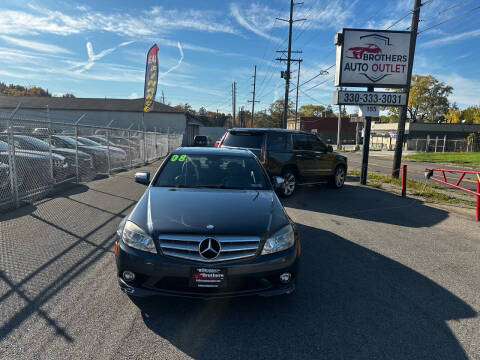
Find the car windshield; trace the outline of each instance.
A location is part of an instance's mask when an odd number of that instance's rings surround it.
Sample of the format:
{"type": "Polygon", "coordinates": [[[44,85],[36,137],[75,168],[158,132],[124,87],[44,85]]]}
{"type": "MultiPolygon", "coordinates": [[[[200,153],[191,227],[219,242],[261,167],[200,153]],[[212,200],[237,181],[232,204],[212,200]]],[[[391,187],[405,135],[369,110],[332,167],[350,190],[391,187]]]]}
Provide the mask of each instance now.
{"type": "Polygon", "coordinates": [[[191,155],[179,154],[175,154],[169,157],[157,178],[154,186],[165,187],[182,187],[195,188],[199,187],[212,188],[247,189],[263,190],[270,188],[264,174],[257,160],[251,157],[243,157],[227,155],[195,154],[191,155]]]}
{"type": "Polygon", "coordinates": [[[244,131],[242,132],[238,132],[231,131],[227,135],[222,145],[233,147],[237,147],[255,149],[260,149],[262,146],[264,137],[263,133],[253,132],[248,132],[244,131]]]}
{"type": "Polygon", "coordinates": [[[78,137],[79,142],[86,145],[93,146],[100,146],[102,145],[94,141],[87,138],[82,137],[78,137]]]}

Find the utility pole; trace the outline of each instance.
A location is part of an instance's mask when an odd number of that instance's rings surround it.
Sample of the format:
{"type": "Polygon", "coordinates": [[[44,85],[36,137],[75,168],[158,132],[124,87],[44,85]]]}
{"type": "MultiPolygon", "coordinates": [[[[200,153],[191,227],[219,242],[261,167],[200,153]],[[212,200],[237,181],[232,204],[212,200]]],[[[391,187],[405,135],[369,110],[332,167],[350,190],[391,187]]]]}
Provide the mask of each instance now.
{"type": "Polygon", "coordinates": [[[234,81],[232,85],[232,116],[233,114],[232,123],[232,127],[235,127],[236,113],[236,82],[234,81]]]}
{"type": "Polygon", "coordinates": [[[240,121],[240,127],[245,127],[244,124],[244,108],[243,106],[239,109],[240,121]]]}
{"type": "Polygon", "coordinates": [[[287,67],[286,72],[284,77],[286,81],[285,86],[284,108],[283,119],[283,128],[287,128],[288,108],[289,108],[288,103],[289,90],[290,80],[290,69],[292,61],[300,61],[298,60],[292,60],[291,57],[292,52],[291,48],[292,44],[292,33],[293,23],[299,21],[303,21],[307,19],[303,19],[293,20],[293,9],[295,5],[300,5],[304,3],[302,2],[296,3],[292,0],[290,0],[290,13],[289,20],[285,19],[277,18],[277,20],[284,21],[289,23],[289,28],[288,51],[276,51],[284,53],[287,52],[287,59],[278,58],[275,60],[283,61],[287,61],[287,67]]]}
{"type": "Polygon", "coordinates": [[[421,4],[421,0],[415,0],[412,15],[411,28],[411,33],[409,53],[409,58],[407,74],[407,87],[404,89],[407,96],[407,105],[401,107],[400,112],[400,117],[397,130],[397,138],[395,146],[394,158],[392,172],[392,177],[398,179],[401,165],[403,144],[405,135],[405,126],[407,115],[407,111],[411,80],[415,51],[419,20],[421,4]]]}
{"type": "Polygon", "coordinates": [[[298,61],[298,69],[297,78],[296,95],[296,99],[295,118],[295,130],[297,130],[297,124],[298,106],[299,87],[300,74],[301,62],[303,60],[299,60],[301,61],[298,61]]]}
{"type": "Polygon", "coordinates": [[[256,85],[256,64],[254,67],[254,71],[253,80],[254,78],[253,86],[253,90],[252,94],[253,94],[251,102],[251,100],[247,101],[252,103],[251,120],[251,126],[253,129],[254,125],[254,111],[255,103],[260,101],[256,101],[255,99],[256,85]]]}

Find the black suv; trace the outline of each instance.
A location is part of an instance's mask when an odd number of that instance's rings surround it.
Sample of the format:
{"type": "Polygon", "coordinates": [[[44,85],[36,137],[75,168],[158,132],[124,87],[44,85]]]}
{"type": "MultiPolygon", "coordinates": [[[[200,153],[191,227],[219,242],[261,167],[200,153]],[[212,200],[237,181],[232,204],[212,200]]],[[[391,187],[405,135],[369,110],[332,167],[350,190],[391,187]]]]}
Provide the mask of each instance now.
{"type": "Polygon", "coordinates": [[[335,153],[330,145],[326,145],[323,141],[313,134],[299,131],[279,129],[255,129],[235,128],[227,131],[220,142],[219,147],[248,149],[256,154],[266,169],[270,176],[281,176],[286,180],[279,194],[285,197],[292,196],[296,185],[318,183],[328,181],[330,186],[337,189],[343,187],[347,171],[347,158],[339,153],[335,153]]]}

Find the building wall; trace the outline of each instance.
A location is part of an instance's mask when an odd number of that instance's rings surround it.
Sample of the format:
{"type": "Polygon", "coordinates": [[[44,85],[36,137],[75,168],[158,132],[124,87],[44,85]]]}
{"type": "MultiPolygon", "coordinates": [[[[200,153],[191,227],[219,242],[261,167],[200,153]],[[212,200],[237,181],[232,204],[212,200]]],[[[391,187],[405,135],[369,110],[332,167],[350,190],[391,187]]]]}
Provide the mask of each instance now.
{"type": "MultiPolygon", "coordinates": [[[[333,144],[337,143],[338,117],[300,117],[300,119],[297,123],[297,128],[304,131],[317,133],[316,134],[326,142],[330,144],[333,144]]],[[[356,123],[351,123],[349,118],[343,117],[341,120],[341,142],[346,144],[355,143],[356,123]]],[[[289,119],[287,123],[287,128],[295,129],[295,123],[294,119],[289,119]]]]}
{"type": "MultiPolygon", "coordinates": [[[[159,113],[153,112],[149,113],[117,111],[98,111],[94,110],[90,111],[64,110],[50,110],[47,114],[47,110],[29,109],[20,109],[16,114],[18,118],[36,119],[43,119],[47,122],[49,118],[53,121],[71,123],[76,122],[83,113],[87,115],[81,120],[80,124],[91,125],[105,126],[112,120],[114,120],[110,127],[119,128],[128,128],[133,124],[132,129],[143,129],[142,122],[142,117],[147,131],[152,131],[156,128],[157,132],[184,133],[186,130],[186,118],[184,113],[159,113]]],[[[4,115],[9,113],[14,109],[0,109],[0,113],[4,115]]]]}
{"type": "Polygon", "coordinates": [[[227,130],[227,128],[223,127],[209,127],[201,126],[199,129],[199,135],[205,135],[210,137],[214,142],[221,139],[227,130]]]}

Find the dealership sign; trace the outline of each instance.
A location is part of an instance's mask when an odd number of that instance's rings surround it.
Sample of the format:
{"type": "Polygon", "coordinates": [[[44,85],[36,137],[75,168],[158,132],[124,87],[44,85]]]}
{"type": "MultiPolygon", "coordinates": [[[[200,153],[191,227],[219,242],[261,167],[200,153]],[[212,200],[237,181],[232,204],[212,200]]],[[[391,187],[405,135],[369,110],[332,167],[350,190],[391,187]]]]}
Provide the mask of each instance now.
{"type": "Polygon", "coordinates": [[[341,86],[364,87],[371,86],[384,88],[389,87],[405,87],[407,84],[407,79],[409,56],[410,32],[406,31],[394,31],[351,29],[342,29],[335,37],[335,45],[337,45],[335,86],[341,86]]]}

